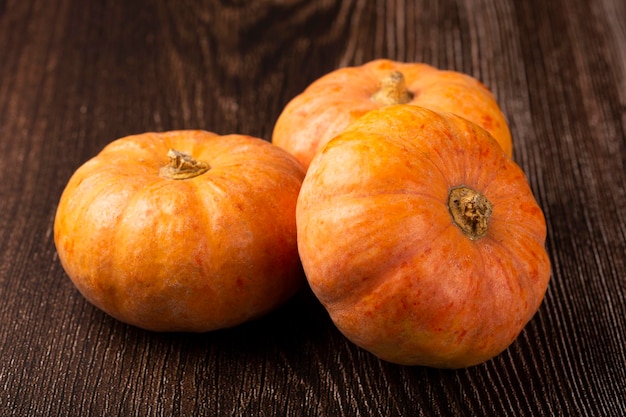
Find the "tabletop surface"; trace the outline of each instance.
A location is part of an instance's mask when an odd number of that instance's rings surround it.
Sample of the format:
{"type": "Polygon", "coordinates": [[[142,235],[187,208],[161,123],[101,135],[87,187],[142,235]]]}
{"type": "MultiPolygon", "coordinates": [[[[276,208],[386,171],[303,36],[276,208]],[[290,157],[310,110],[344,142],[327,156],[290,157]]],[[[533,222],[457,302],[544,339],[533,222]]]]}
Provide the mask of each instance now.
{"type": "Polygon", "coordinates": [[[626,3],[620,0],[574,1],[266,0],[84,2],[76,0],[0,0],[0,265],[0,415],[15,416],[623,416],[626,412],[626,3]],[[552,264],[552,279],[540,309],[509,348],[490,361],[468,368],[449,370],[390,364],[345,340],[308,287],[268,315],[237,327],[199,334],[150,332],[116,321],[87,302],[74,287],[60,263],[54,244],[53,225],[58,200],[72,173],[114,139],[135,133],[181,129],[204,129],[222,134],[239,133],[270,140],[274,124],[285,105],[315,79],[337,68],[362,64],[377,58],[424,63],[473,75],[492,91],[511,125],[515,160],[524,171],[547,220],[547,248],[552,264]]]}

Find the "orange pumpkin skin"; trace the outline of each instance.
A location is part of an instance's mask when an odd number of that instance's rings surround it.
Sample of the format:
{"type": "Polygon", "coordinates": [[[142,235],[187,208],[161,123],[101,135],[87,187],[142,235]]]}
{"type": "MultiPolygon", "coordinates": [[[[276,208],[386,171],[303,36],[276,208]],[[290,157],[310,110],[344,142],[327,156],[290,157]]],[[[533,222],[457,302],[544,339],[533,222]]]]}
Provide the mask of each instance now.
{"type": "MultiPolygon", "coordinates": [[[[543,214],[533,196],[523,172],[500,148],[485,130],[453,114],[439,114],[417,106],[399,105],[369,112],[325,146],[310,165],[301,189],[296,212],[299,252],[309,284],[341,332],[351,341],[387,361],[403,364],[448,368],[468,367],[485,361],[507,349],[540,306],[550,278],[550,262],[544,247],[546,228],[543,214]],[[454,190],[470,189],[486,198],[492,207],[484,236],[471,238],[453,219],[450,204],[454,190]]],[[[468,218],[479,213],[466,206],[468,218]]]]}
{"type": "Polygon", "coordinates": [[[55,219],[54,238],[61,263],[78,290],[93,304],[119,320],[148,330],[201,332],[234,326],[262,315],[286,301],[305,282],[297,252],[295,221],[295,204],[304,174],[303,168],[291,155],[263,140],[241,135],[220,136],[204,131],[171,131],[130,136],[114,141],[74,173],[61,196],[55,219]],[[160,170],[168,161],[167,153],[171,149],[188,153],[196,160],[208,163],[207,171],[192,178],[174,179],[162,177],[160,170]]]}
{"type": "Polygon", "coordinates": [[[429,65],[418,63],[405,63],[382,59],[369,62],[361,66],[341,68],[325,75],[315,81],[304,91],[289,102],[277,120],[271,142],[296,156],[307,168],[315,154],[331,139],[340,133],[351,123],[363,114],[386,105],[372,98],[381,87],[381,83],[392,71],[398,71],[403,74],[406,87],[410,94],[405,103],[428,108],[440,112],[451,112],[466,118],[489,131],[508,155],[512,155],[513,148],[511,136],[507,122],[493,95],[482,83],[470,76],[459,72],[439,70],[429,65]]]}

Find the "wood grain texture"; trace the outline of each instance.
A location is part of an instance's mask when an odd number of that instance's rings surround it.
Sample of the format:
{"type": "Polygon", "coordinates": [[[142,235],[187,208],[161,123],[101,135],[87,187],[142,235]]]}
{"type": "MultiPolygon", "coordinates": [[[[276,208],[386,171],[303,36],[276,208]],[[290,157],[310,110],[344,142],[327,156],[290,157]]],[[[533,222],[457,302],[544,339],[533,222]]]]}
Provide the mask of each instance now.
{"type": "Polygon", "coordinates": [[[626,416],[626,7],[623,1],[357,0],[265,0],[90,2],[74,0],[0,0],[0,233],[0,408],[2,416],[481,416],[626,416]],[[310,292],[304,291],[282,308],[257,321],[234,328],[201,335],[150,333],[116,322],[87,303],[72,286],[59,263],[53,243],[52,224],[59,195],[74,170],[114,138],[145,131],[200,128],[222,133],[245,133],[269,140],[274,122],[285,104],[313,80],[338,66],[357,65],[379,57],[420,62],[473,74],[493,91],[510,122],[517,161],[524,170],[549,222],[547,247],[553,263],[553,278],[541,309],[508,351],[482,365],[454,372],[384,363],[344,340],[310,292]]]}

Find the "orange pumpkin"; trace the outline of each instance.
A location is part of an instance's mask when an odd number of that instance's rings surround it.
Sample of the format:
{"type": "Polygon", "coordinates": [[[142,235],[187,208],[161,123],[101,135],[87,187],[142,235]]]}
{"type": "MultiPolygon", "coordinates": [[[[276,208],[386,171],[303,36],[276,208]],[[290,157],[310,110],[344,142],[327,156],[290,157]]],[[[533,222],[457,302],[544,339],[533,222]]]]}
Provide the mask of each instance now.
{"type": "Polygon", "coordinates": [[[512,155],[512,139],[506,120],[491,92],[481,83],[471,76],[453,71],[443,71],[422,63],[404,63],[381,59],[369,62],[362,66],[342,68],[329,73],[312,83],[306,90],[289,102],[277,120],[271,142],[296,156],[304,166],[308,167],[313,157],[328,141],[341,132],[352,122],[367,112],[384,106],[398,104],[412,104],[438,111],[455,113],[477,124],[490,132],[508,155],[512,155]]]}
{"type": "Polygon", "coordinates": [[[74,173],[60,199],[54,225],[54,237],[61,263],[78,290],[93,304],[119,320],[148,330],[202,332],[236,325],[264,314],[287,300],[305,282],[297,252],[295,220],[295,204],[305,171],[293,156],[263,140],[241,135],[220,136],[205,131],[171,131],[130,136],[114,141],[74,173]]]}
{"type": "Polygon", "coordinates": [[[536,202],[523,172],[502,150],[486,131],[463,118],[414,106],[398,105],[369,112],[327,144],[310,165],[300,192],[296,214],[299,251],[306,275],[311,287],[341,332],[356,344],[385,360],[402,364],[450,368],[468,367],[490,359],[508,347],[539,308],[549,281],[551,264],[544,248],[546,226],[542,211],[536,202]]]}

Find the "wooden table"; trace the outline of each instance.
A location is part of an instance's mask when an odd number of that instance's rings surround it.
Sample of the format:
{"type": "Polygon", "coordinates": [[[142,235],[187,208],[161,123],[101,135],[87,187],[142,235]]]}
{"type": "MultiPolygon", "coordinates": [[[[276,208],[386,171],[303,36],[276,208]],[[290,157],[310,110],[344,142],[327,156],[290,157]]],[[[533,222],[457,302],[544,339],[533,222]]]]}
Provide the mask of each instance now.
{"type": "Polygon", "coordinates": [[[621,0],[489,1],[361,0],[149,1],[0,0],[0,309],[0,415],[13,416],[625,416],[626,409],[626,4],[621,0]],[[60,265],[53,241],[53,219],[60,194],[74,170],[115,138],[146,131],[197,128],[223,133],[244,133],[270,140],[273,125],[285,104],[313,80],[338,67],[356,65],[380,57],[426,63],[471,74],[491,88],[509,120],[515,143],[515,159],[524,170],[548,221],[547,247],[553,264],[552,280],[541,308],[510,348],[491,361],[468,369],[448,370],[401,366],[383,362],[348,342],[336,329],[310,291],[302,291],[286,305],[255,322],[205,334],[158,334],[125,325],[102,313],[80,296],[60,265]]]}

